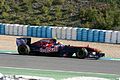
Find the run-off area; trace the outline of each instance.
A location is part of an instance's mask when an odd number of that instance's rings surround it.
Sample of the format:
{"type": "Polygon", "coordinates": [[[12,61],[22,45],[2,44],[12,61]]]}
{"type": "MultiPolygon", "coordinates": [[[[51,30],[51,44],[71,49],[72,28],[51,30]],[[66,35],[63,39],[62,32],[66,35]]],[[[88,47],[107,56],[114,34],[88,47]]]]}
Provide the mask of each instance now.
{"type": "Polygon", "coordinates": [[[4,77],[3,80],[11,80],[9,79],[16,80],[14,79],[23,80],[29,80],[33,79],[38,80],[120,80],[120,75],[110,74],[95,73],[87,72],[81,72],[67,71],[51,70],[45,70],[37,69],[23,68],[7,67],[0,67],[0,74],[1,72],[0,77],[2,80],[2,75],[4,77]]]}

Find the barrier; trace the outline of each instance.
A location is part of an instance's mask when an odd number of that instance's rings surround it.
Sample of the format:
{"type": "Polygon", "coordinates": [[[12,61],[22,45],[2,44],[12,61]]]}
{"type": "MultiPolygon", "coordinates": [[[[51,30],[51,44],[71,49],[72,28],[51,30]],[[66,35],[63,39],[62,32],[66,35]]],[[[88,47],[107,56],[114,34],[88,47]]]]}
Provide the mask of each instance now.
{"type": "Polygon", "coordinates": [[[66,39],[67,33],[66,34],[67,28],[68,27],[63,27],[62,30],[61,35],[61,39],[66,39]]]}
{"type": "Polygon", "coordinates": [[[40,26],[38,26],[37,31],[37,37],[42,37],[42,32],[41,34],[42,30],[42,27],[40,26]]]}
{"type": "Polygon", "coordinates": [[[10,24],[8,25],[9,29],[8,27],[9,31],[9,35],[13,35],[14,33],[14,25],[12,24],[10,24]]]}
{"type": "Polygon", "coordinates": [[[8,27],[12,24],[4,24],[5,26],[5,35],[10,35],[10,29],[9,28],[11,27],[8,27]]]}
{"type": "Polygon", "coordinates": [[[37,37],[37,32],[38,26],[31,26],[32,31],[32,35],[33,37],[37,37]]]}
{"type": "Polygon", "coordinates": [[[13,31],[13,35],[18,35],[19,24],[13,24],[13,28],[14,26],[13,31]]]}
{"type": "Polygon", "coordinates": [[[46,26],[42,26],[42,28],[40,29],[42,29],[41,33],[41,37],[44,38],[46,38],[47,34],[47,27],[46,26]]]}
{"type": "Polygon", "coordinates": [[[109,30],[107,31],[106,32],[105,37],[105,41],[106,43],[110,43],[111,41],[112,32],[113,31],[109,30]]]}
{"type": "Polygon", "coordinates": [[[111,43],[117,43],[118,33],[118,31],[113,31],[112,34],[111,39],[111,43]]]}
{"type": "Polygon", "coordinates": [[[52,27],[47,27],[47,33],[46,37],[48,38],[52,38],[52,27]]]}
{"type": "Polygon", "coordinates": [[[61,35],[62,31],[62,27],[57,27],[57,33],[56,31],[57,35],[57,38],[60,39],[61,39],[62,33],[61,35]]]}
{"type": "Polygon", "coordinates": [[[28,25],[23,25],[22,31],[23,31],[22,35],[25,36],[27,36],[27,31],[28,25]]]}
{"type": "Polygon", "coordinates": [[[0,33],[1,35],[1,30],[2,24],[0,22],[0,33]]]}
{"type": "Polygon", "coordinates": [[[52,38],[57,38],[57,27],[52,27],[52,38]]]}
{"type": "Polygon", "coordinates": [[[18,28],[18,35],[21,36],[22,36],[23,32],[23,25],[19,25],[18,28]]]}
{"type": "Polygon", "coordinates": [[[94,30],[92,29],[91,28],[88,32],[88,41],[92,42],[93,41],[93,37],[94,35],[93,34],[94,30]]]}
{"type": "Polygon", "coordinates": [[[5,35],[8,35],[9,33],[9,29],[8,25],[10,24],[5,24],[5,35]]]}
{"type": "Polygon", "coordinates": [[[1,24],[0,22],[0,34],[3,34],[1,35],[5,34],[5,24],[1,24]]]}
{"type": "Polygon", "coordinates": [[[29,26],[27,29],[27,36],[37,37],[37,32],[38,26],[29,26]]]}
{"type": "Polygon", "coordinates": [[[82,39],[82,32],[83,28],[78,28],[77,33],[77,40],[81,41],[82,39]]]}
{"type": "Polygon", "coordinates": [[[72,28],[72,32],[71,39],[73,40],[77,40],[77,32],[78,28],[72,28]]]}
{"type": "Polygon", "coordinates": [[[105,42],[105,38],[106,30],[100,30],[99,35],[99,42],[105,42]]]}
{"type": "Polygon", "coordinates": [[[99,34],[100,30],[94,29],[93,33],[94,37],[93,35],[93,40],[94,42],[98,42],[99,38],[99,34]]]}
{"type": "Polygon", "coordinates": [[[10,35],[23,36],[30,36],[44,38],[51,38],[66,39],[72,40],[85,41],[100,42],[110,43],[114,43],[119,44],[120,42],[120,31],[104,30],[93,29],[85,28],[80,28],[64,27],[60,27],[44,26],[30,26],[26,25],[12,24],[4,24],[0,23],[0,34],[10,35]]]}
{"type": "Polygon", "coordinates": [[[117,43],[119,43],[120,45],[120,30],[118,33],[117,43]]]}
{"type": "Polygon", "coordinates": [[[28,26],[27,31],[27,36],[32,36],[32,34],[33,28],[32,30],[33,27],[32,26],[28,26]]]}
{"type": "Polygon", "coordinates": [[[83,28],[82,33],[82,41],[87,41],[88,39],[88,33],[89,29],[87,28],[83,28]]]}
{"type": "Polygon", "coordinates": [[[71,38],[72,34],[72,27],[68,27],[66,30],[66,39],[71,39],[72,37],[71,38]]]}

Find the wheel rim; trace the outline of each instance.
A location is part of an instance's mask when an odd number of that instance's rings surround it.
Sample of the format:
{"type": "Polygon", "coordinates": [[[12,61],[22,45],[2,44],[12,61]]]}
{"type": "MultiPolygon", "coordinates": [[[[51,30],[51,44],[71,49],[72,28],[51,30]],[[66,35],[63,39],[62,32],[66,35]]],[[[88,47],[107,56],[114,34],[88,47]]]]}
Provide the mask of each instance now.
{"type": "Polygon", "coordinates": [[[20,48],[20,52],[22,53],[26,52],[25,48],[21,47],[23,48],[20,48]]]}
{"type": "Polygon", "coordinates": [[[18,52],[21,54],[30,54],[28,53],[29,51],[27,48],[27,46],[19,46],[18,48],[18,52]]]}
{"type": "Polygon", "coordinates": [[[77,53],[76,53],[78,58],[83,59],[87,56],[86,51],[83,47],[80,51],[80,49],[78,49],[77,53]]]}

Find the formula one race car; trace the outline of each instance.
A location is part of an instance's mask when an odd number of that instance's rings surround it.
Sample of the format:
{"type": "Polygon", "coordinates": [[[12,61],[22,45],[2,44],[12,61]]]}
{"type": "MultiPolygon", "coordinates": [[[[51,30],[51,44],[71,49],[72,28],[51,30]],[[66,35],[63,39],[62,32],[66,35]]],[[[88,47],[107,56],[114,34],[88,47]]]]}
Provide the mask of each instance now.
{"type": "Polygon", "coordinates": [[[58,43],[56,39],[44,39],[37,41],[33,43],[31,43],[31,38],[17,38],[16,41],[18,52],[21,55],[32,55],[30,54],[34,55],[33,54],[37,55],[48,56],[65,57],[73,57],[74,54],[76,56],[74,57],[81,59],[88,58],[92,58],[99,59],[101,57],[105,56],[105,54],[101,52],[102,51],[94,48],[92,48],[88,46],[84,47],[85,46],[75,46],[65,45],[59,42],[58,43]]]}

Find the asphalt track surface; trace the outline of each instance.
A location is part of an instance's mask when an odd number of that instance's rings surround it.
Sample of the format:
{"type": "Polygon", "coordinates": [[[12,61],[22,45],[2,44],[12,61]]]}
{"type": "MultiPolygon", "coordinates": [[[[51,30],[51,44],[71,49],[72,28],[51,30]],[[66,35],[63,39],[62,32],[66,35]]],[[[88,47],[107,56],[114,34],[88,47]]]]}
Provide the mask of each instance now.
{"type": "Polygon", "coordinates": [[[85,72],[101,73],[115,74],[120,75],[120,61],[112,61],[96,60],[81,59],[67,58],[53,57],[37,56],[29,56],[25,55],[9,54],[4,54],[0,53],[0,66],[9,67],[25,68],[40,69],[55,70],[70,71],[85,72]]]}

